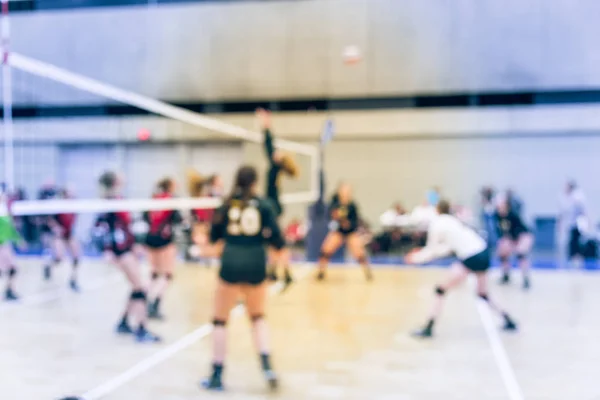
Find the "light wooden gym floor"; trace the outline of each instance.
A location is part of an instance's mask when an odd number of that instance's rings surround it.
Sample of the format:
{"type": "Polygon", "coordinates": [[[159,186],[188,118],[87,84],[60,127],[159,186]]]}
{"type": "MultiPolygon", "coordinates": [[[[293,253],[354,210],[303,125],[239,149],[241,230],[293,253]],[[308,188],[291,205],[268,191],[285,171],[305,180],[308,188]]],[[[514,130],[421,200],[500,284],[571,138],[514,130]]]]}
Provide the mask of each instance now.
{"type": "Polygon", "coordinates": [[[597,369],[600,352],[598,333],[600,326],[600,275],[596,273],[552,271],[535,271],[531,293],[522,293],[517,282],[511,287],[492,286],[491,294],[516,316],[522,327],[518,334],[498,334],[523,397],[508,392],[498,366],[498,353],[493,351],[469,284],[450,294],[434,340],[422,342],[409,337],[408,332],[422,324],[432,299],[433,285],[445,276],[445,269],[376,268],[374,283],[365,283],[361,271],[355,266],[331,268],[326,283],[313,282],[313,271],[301,266],[296,267],[297,283],[285,292],[272,295],[267,316],[272,335],[274,364],[283,382],[278,394],[269,394],[261,377],[246,318],[241,315],[231,317],[229,354],[225,372],[226,393],[210,394],[198,388],[198,382],[209,372],[210,352],[207,325],[211,315],[215,270],[182,264],[164,302],[167,321],[152,323],[151,328],[166,339],[161,345],[135,344],[131,339],[112,334],[129,290],[117,270],[96,260],[81,263],[83,294],[71,294],[66,288],[68,265],[62,266],[51,283],[42,282],[39,261],[23,259],[19,290],[23,297],[21,304],[0,304],[0,400],[54,400],[69,395],[80,395],[120,377],[124,380],[101,399],[118,400],[259,399],[386,399],[401,400],[468,399],[587,400],[600,399],[597,369]],[[156,360],[156,353],[172,355],[130,380],[126,374],[142,360],[156,360]],[[177,352],[182,337],[195,330],[197,340],[177,352]]]}

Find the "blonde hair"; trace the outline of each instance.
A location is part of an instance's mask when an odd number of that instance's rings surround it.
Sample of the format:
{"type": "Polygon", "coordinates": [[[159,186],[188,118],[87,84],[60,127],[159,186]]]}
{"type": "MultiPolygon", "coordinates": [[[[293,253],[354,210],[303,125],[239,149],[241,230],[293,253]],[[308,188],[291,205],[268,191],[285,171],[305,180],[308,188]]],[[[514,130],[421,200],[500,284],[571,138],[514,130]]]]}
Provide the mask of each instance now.
{"type": "Polygon", "coordinates": [[[288,153],[284,153],[282,156],[281,161],[281,166],[283,170],[288,175],[293,178],[296,178],[299,174],[299,169],[297,164],[295,160],[292,155],[288,153]]]}
{"type": "Polygon", "coordinates": [[[187,177],[188,191],[191,197],[199,197],[202,195],[202,191],[203,187],[206,182],[206,179],[194,169],[188,169],[187,173],[187,177]]]}

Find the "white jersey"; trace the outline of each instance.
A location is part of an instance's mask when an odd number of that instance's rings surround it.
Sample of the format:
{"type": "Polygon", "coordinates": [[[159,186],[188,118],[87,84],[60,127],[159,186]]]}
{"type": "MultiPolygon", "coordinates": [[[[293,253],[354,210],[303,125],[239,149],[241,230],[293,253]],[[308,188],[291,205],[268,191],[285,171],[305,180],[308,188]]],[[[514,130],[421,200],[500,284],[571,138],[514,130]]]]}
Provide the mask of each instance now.
{"type": "Polygon", "coordinates": [[[413,255],[413,260],[417,263],[423,263],[428,262],[434,259],[445,257],[453,253],[461,260],[465,260],[485,250],[487,245],[483,238],[472,228],[462,222],[454,216],[446,214],[442,214],[437,216],[431,223],[428,230],[428,234],[427,245],[422,249],[413,255]]]}
{"type": "Polygon", "coordinates": [[[563,198],[561,203],[561,220],[563,227],[569,229],[578,226],[579,220],[587,215],[586,199],[582,191],[578,189],[574,189],[571,193],[563,198]]]}

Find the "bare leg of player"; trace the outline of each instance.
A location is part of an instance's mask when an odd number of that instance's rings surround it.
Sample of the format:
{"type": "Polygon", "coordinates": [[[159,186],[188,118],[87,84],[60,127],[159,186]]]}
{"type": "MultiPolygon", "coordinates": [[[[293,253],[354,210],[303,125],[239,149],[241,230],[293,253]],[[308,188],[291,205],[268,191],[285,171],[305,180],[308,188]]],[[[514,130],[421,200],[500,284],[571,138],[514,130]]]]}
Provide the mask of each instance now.
{"type": "Polygon", "coordinates": [[[448,278],[446,280],[443,284],[436,286],[434,303],[431,310],[428,321],[424,328],[413,333],[414,336],[427,338],[433,336],[433,328],[441,313],[446,293],[457,286],[464,282],[469,274],[469,270],[459,262],[455,262],[451,267],[448,278]]]}
{"type": "Polygon", "coordinates": [[[487,273],[485,272],[477,272],[476,274],[477,293],[480,299],[486,302],[492,310],[498,314],[502,318],[504,323],[503,328],[504,330],[513,331],[517,329],[517,326],[513,319],[509,316],[507,312],[502,309],[498,304],[494,302],[490,299],[488,290],[487,273]]]}
{"type": "Polygon", "coordinates": [[[371,268],[368,260],[366,251],[365,246],[362,239],[358,233],[354,233],[348,236],[347,241],[349,249],[354,258],[359,262],[365,274],[366,279],[370,282],[373,278],[371,268]]]}
{"type": "Polygon", "coordinates": [[[7,301],[15,301],[19,299],[19,298],[15,292],[14,286],[14,282],[17,274],[17,270],[14,261],[14,253],[12,247],[12,243],[8,242],[0,245],[0,272],[7,277],[7,281],[5,291],[4,299],[7,301]]]}
{"type": "Polygon", "coordinates": [[[341,233],[337,232],[329,232],[326,237],[321,247],[321,253],[319,257],[318,265],[318,269],[317,280],[325,280],[325,275],[330,257],[336,252],[343,243],[344,239],[341,233]]]}
{"type": "Polygon", "coordinates": [[[72,262],[72,266],[71,275],[69,283],[70,288],[75,292],[80,292],[80,287],[78,282],[78,276],[79,264],[81,256],[81,250],[78,241],[73,237],[65,241],[66,246],[71,256],[72,262]]]}
{"type": "Polygon", "coordinates": [[[271,366],[268,329],[264,316],[267,293],[267,285],[263,283],[255,286],[245,285],[242,288],[242,292],[246,299],[246,305],[249,317],[252,323],[253,335],[255,346],[259,354],[262,371],[270,387],[273,389],[277,388],[278,382],[277,378],[271,366]]]}
{"type": "Polygon", "coordinates": [[[213,357],[212,372],[209,378],[201,383],[206,388],[212,390],[223,390],[222,376],[226,352],[227,332],[226,327],[230,312],[237,301],[240,293],[240,286],[232,284],[219,280],[215,293],[214,313],[212,339],[213,341],[213,357]]]}
{"type": "Polygon", "coordinates": [[[132,252],[128,252],[117,258],[117,265],[126,276],[132,288],[132,292],[128,301],[125,314],[118,328],[118,333],[134,333],[136,341],[141,342],[156,342],[161,341],[159,337],[149,332],[146,327],[147,317],[147,299],[141,275],[140,266],[137,258],[132,252]],[[136,331],[130,328],[130,319],[134,320],[137,325],[136,331]]]}

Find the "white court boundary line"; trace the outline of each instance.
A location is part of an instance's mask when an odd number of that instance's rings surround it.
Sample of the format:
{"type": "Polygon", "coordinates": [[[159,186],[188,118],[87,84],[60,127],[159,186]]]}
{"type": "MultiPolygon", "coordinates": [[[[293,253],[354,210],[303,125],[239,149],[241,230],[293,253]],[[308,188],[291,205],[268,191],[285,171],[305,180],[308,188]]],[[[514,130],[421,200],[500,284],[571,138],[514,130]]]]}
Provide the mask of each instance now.
{"type": "Polygon", "coordinates": [[[500,372],[502,380],[509,396],[509,400],[524,400],[524,395],[516,377],[515,372],[511,364],[507,353],[498,333],[497,327],[493,320],[488,304],[484,300],[477,298],[477,307],[482,324],[486,332],[491,349],[494,356],[495,362],[500,372]]]}
{"type": "Polygon", "coordinates": [[[48,290],[28,295],[23,295],[22,299],[13,303],[3,303],[0,308],[3,312],[10,310],[16,310],[24,306],[28,307],[40,305],[59,299],[66,295],[78,296],[82,296],[100,289],[109,284],[122,280],[121,274],[113,273],[108,276],[100,279],[91,284],[83,286],[81,292],[75,293],[71,290],[63,288],[56,290],[48,290]]]}
{"type": "MultiPolygon", "coordinates": [[[[209,335],[214,328],[210,322],[202,325],[195,330],[184,336],[175,342],[152,355],[140,361],[125,371],[93,389],[89,390],[81,396],[82,400],[98,400],[113,392],[149,370],[173,357],[176,354],[209,335]]],[[[269,288],[269,294],[273,295],[281,292],[284,286],[280,281],[269,288]]],[[[244,305],[238,305],[231,311],[231,317],[236,317],[242,314],[244,310],[244,305]]],[[[302,273],[297,276],[296,283],[302,279],[308,274],[310,269],[306,263],[302,273]]]]}

